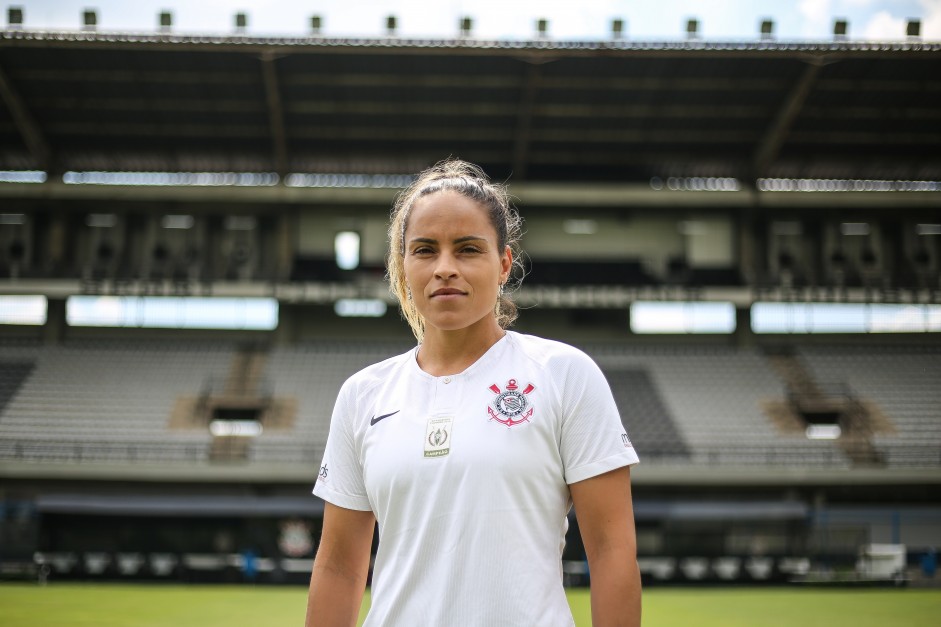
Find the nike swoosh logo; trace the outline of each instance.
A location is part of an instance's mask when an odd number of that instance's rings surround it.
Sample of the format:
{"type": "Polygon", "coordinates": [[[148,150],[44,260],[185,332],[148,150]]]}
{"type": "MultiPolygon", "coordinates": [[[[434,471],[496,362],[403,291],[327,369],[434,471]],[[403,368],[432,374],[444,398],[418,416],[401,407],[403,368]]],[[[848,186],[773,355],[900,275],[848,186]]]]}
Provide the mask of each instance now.
{"type": "Polygon", "coordinates": [[[396,411],[388,414],[381,415],[377,417],[373,417],[370,422],[370,427],[376,424],[380,421],[396,414],[401,410],[396,411]]]}

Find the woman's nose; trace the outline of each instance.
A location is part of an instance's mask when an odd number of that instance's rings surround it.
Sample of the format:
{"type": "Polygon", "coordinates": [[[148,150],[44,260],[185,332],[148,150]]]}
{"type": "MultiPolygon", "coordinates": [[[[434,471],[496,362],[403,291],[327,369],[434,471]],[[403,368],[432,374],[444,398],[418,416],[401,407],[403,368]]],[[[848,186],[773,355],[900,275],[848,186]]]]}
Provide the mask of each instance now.
{"type": "Polygon", "coordinates": [[[455,277],[457,274],[457,266],[453,256],[447,253],[443,253],[438,256],[437,264],[435,268],[435,277],[439,279],[446,279],[455,277]]]}

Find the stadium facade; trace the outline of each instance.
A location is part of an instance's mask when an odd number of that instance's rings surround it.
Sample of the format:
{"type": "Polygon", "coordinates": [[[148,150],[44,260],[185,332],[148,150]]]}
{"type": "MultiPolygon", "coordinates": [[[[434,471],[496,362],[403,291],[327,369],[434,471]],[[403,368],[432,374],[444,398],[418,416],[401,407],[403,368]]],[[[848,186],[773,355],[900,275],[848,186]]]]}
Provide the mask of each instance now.
{"type": "MultiPolygon", "coordinates": [[[[449,155],[474,161],[508,184],[525,222],[525,271],[515,295],[523,310],[516,328],[584,347],[605,371],[642,462],[633,475],[639,552],[647,581],[781,581],[853,567],[864,546],[903,543],[913,565],[941,542],[941,334],[941,113],[941,44],[925,42],[751,42],[521,41],[217,37],[95,32],[40,32],[0,31],[0,296],[40,298],[41,316],[23,314],[35,301],[5,300],[0,336],[0,575],[241,581],[250,574],[269,581],[304,581],[315,546],[323,504],[309,494],[320,464],[332,404],[341,381],[357,369],[414,345],[384,283],[385,228],[392,199],[417,171],[449,155]],[[227,322],[207,321],[206,309],[223,298],[227,322]],[[352,242],[352,259],[336,256],[340,235],[352,242]],[[269,313],[247,313],[256,301],[269,313]]],[[[585,582],[581,544],[573,531],[565,555],[567,582],[585,582]]]]}

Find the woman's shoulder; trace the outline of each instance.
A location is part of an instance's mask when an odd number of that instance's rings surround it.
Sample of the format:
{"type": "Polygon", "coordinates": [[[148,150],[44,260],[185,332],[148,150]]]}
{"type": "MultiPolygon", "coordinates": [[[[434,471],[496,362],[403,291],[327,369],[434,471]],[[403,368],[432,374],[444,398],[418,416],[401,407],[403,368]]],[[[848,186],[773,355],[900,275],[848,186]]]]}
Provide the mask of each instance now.
{"type": "Polygon", "coordinates": [[[564,342],[516,332],[507,332],[512,334],[515,345],[526,355],[538,363],[548,367],[553,367],[565,364],[593,362],[590,356],[580,349],[564,342]]]}

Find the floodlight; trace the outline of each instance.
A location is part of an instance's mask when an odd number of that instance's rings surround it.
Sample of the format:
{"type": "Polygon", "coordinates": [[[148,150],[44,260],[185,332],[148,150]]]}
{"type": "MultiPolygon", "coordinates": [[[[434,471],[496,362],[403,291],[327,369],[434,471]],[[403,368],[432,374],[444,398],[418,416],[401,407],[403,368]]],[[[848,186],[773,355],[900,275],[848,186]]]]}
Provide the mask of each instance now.
{"type": "Polygon", "coordinates": [[[240,13],[235,13],[235,27],[237,32],[243,32],[246,30],[248,21],[246,13],[240,13]]]}
{"type": "Polygon", "coordinates": [[[388,36],[395,36],[397,27],[397,18],[393,15],[389,15],[386,19],[386,30],[388,36]]]}
{"type": "Polygon", "coordinates": [[[96,30],[97,24],[97,11],[89,9],[83,11],[83,30],[87,30],[92,31],[96,30]]]}
{"type": "Polygon", "coordinates": [[[8,8],[8,26],[13,27],[21,27],[23,24],[23,8],[16,6],[12,6],[8,8]]]}
{"type": "Polygon", "coordinates": [[[906,33],[909,38],[920,38],[920,30],[921,24],[920,20],[911,19],[907,21],[906,33]]]}
{"type": "Polygon", "coordinates": [[[614,19],[611,23],[612,37],[615,39],[619,39],[623,36],[624,26],[624,21],[621,19],[614,19]]]}
{"type": "Polygon", "coordinates": [[[460,35],[465,37],[471,35],[472,27],[473,23],[472,18],[468,17],[462,17],[459,23],[459,27],[460,35]]]}
{"type": "Polygon", "coordinates": [[[848,21],[844,19],[834,21],[834,26],[833,33],[835,39],[843,39],[847,38],[848,34],[848,21]]]}
{"type": "Polygon", "coordinates": [[[159,30],[163,32],[169,32],[172,26],[172,13],[168,11],[163,11],[159,13],[158,20],[159,30]]]}
{"type": "Polygon", "coordinates": [[[762,40],[769,40],[773,39],[774,24],[773,20],[767,19],[761,21],[760,28],[760,36],[762,40]]]}
{"type": "Polygon", "coordinates": [[[547,19],[538,19],[536,24],[537,28],[537,33],[539,37],[543,37],[547,36],[548,32],[548,28],[549,24],[547,19]]]}
{"type": "Polygon", "coordinates": [[[694,39],[699,37],[699,19],[688,19],[686,27],[687,39],[694,39]]]}
{"type": "Polygon", "coordinates": [[[315,35],[319,35],[321,31],[322,23],[322,19],[320,15],[315,15],[310,18],[310,23],[311,33],[315,35]]]}

